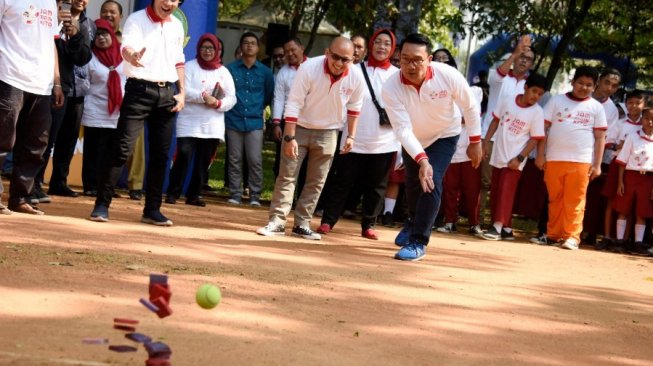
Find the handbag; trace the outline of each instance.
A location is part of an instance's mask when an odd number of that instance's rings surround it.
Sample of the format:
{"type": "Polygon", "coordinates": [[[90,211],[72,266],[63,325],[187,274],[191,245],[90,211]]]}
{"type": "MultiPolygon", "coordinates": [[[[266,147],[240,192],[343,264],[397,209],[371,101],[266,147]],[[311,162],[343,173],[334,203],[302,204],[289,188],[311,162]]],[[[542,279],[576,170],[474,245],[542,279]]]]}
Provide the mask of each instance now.
{"type": "Polygon", "coordinates": [[[368,75],[366,69],[364,62],[360,62],[362,72],[366,81],[372,100],[378,112],[379,116],[379,124],[382,126],[389,126],[390,122],[389,118],[385,110],[379,103],[376,97],[373,89],[368,75]]]}

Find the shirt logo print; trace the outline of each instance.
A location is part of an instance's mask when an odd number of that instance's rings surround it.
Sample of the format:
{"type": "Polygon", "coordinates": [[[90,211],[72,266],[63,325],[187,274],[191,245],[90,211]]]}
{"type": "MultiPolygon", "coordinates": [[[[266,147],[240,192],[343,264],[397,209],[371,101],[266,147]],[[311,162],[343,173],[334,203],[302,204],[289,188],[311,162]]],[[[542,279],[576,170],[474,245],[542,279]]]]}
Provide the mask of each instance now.
{"type": "Polygon", "coordinates": [[[34,24],[38,18],[39,17],[39,13],[36,9],[34,5],[30,5],[26,11],[22,14],[24,19],[25,24],[30,25],[34,24]]]}

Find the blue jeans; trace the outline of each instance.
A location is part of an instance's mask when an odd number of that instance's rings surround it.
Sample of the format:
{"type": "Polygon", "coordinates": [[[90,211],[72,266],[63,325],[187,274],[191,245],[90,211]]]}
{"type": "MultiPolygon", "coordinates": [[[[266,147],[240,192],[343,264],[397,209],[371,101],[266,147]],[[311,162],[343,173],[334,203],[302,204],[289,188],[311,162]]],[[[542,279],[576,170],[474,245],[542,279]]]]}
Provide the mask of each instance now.
{"type": "Polygon", "coordinates": [[[439,210],[442,196],[442,184],[445,173],[455,152],[459,136],[450,137],[439,139],[425,149],[427,155],[433,170],[433,179],[435,187],[433,191],[429,192],[423,192],[419,179],[419,165],[404,149],[402,153],[406,171],[405,178],[405,188],[410,220],[410,237],[409,242],[427,245],[429,241],[432,228],[439,210]]]}

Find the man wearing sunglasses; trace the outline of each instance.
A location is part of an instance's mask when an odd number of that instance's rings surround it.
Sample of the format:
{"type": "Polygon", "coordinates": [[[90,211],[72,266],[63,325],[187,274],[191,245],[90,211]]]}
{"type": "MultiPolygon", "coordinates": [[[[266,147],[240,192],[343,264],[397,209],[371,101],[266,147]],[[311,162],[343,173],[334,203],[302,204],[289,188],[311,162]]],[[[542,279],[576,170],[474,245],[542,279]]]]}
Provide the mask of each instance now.
{"type": "Polygon", "coordinates": [[[353,147],[356,134],[356,126],[362,105],[365,83],[360,74],[351,72],[349,68],[353,60],[354,46],[348,38],[337,37],[331,43],[324,56],[316,57],[308,60],[299,67],[289,94],[284,113],[285,122],[280,169],[276,182],[269,213],[269,223],[255,232],[262,236],[285,235],[285,226],[292,204],[296,179],[304,159],[308,158],[306,181],[295,208],[294,221],[292,235],[311,240],[320,240],[321,236],[310,229],[310,220],[323,187],[336,147],[338,130],[342,127],[345,119],[348,136],[340,153],[348,153],[353,147]]]}

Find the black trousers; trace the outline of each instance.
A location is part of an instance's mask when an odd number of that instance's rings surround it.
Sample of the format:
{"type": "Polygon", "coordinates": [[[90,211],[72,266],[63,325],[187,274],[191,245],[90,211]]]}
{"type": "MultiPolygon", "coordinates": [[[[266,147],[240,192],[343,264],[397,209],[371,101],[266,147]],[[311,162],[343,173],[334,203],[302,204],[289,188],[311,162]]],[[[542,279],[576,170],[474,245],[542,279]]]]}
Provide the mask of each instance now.
{"type": "Polygon", "coordinates": [[[24,203],[32,191],[35,177],[42,165],[44,152],[47,146],[52,117],[50,111],[52,99],[50,95],[38,95],[26,92],[0,81],[0,166],[3,165],[7,154],[13,151],[13,166],[10,187],[9,206],[14,206],[24,203]]]}
{"type": "Polygon", "coordinates": [[[48,187],[56,189],[67,186],[67,179],[69,172],[70,165],[78,140],[80,127],[84,104],[84,97],[69,97],[67,101],[65,114],[57,135],[54,145],[52,172],[48,187]]]}
{"type": "Polygon", "coordinates": [[[218,139],[209,139],[189,137],[177,138],[177,154],[173,166],[171,170],[167,195],[175,198],[179,198],[182,192],[184,180],[188,172],[192,176],[186,193],[186,198],[190,200],[197,199],[200,195],[203,182],[207,179],[208,167],[215,150],[218,139]],[[192,170],[189,172],[189,167],[192,161],[194,155],[195,159],[192,170]]]}
{"type": "Polygon", "coordinates": [[[112,128],[104,128],[84,127],[84,148],[82,170],[83,191],[93,191],[97,190],[99,177],[99,171],[103,160],[103,155],[109,150],[111,142],[116,130],[112,128]]]}
{"type": "Polygon", "coordinates": [[[68,100],[68,96],[64,96],[64,103],[62,107],[57,109],[52,108],[50,112],[51,114],[51,123],[48,136],[47,146],[43,154],[43,161],[35,178],[35,184],[39,189],[44,182],[44,175],[50,158],[52,154],[53,148],[59,132],[63,123],[66,113],[68,100]]]}
{"type": "Polygon", "coordinates": [[[101,166],[99,177],[98,193],[95,205],[110,206],[115,187],[120,177],[123,166],[133,151],[135,143],[146,122],[148,127],[148,141],[149,157],[146,176],[146,195],[144,213],[156,212],[160,210],[162,198],[162,190],[176,113],[170,111],[177,104],[173,97],[175,92],[171,84],[161,87],[155,84],[129,78],[125,86],[125,91],[116,132],[112,139],[106,160],[101,166]]]}
{"type": "Polygon", "coordinates": [[[373,227],[376,221],[376,217],[380,214],[383,206],[390,168],[393,161],[394,151],[389,153],[373,154],[350,153],[340,155],[339,165],[334,173],[332,183],[327,190],[323,191],[321,196],[324,210],[321,222],[326,223],[333,227],[340,217],[345,207],[350,192],[358,185],[363,193],[362,207],[363,215],[361,226],[363,230],[373,227]]]}

